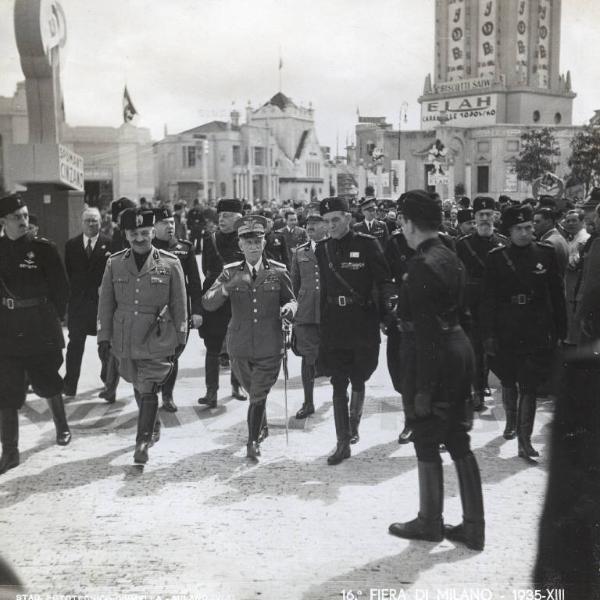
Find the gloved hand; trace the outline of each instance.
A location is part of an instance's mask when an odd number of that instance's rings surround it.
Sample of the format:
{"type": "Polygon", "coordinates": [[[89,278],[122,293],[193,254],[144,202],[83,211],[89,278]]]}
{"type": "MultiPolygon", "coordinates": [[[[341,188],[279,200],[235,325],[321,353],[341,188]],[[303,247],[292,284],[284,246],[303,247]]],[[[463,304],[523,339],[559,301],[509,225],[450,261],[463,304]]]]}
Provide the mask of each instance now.
{"type": "Polygon", "coordinates": [[[292,308],[286,305],[286,306],[282,307],[280,311],[281,319],[290,322],[293,320],[294,314],[292,308]]]}
{"type": "Polygon", "coordinates": [[[196,314],[192,314],[191,318],[192,322],[192,326],[194,329],[198,329],[203,323],[203,319],[202,315],[196,314]]]}
{"type": "Polygon", "coordinates": [[[173,360],[177,360],[181,355],[186,347],[185,344],[180,344],[176,346],[175,353],[172,358],[173,360]]]}
{"type": "Polygon", "coordinates": [[[428,392],[418,392],[415,397],[415,413],[417,417],[425,417],[431,414],[431,394],[428,392]]]}
{"type": "Polygon", "coordinates": [[[109,341],[102,341],[98,343],[98,355],[101,361],[106,361],[110,358],[111,352],[111,345],[109,341]]]}
{"type": "Polygon", "coordinates": [[[484,353],[490,356],[495,356],[497,353],[497,343],[495,339],[493,338],[489,338],[483,341],[483,343],[484,353]]]}

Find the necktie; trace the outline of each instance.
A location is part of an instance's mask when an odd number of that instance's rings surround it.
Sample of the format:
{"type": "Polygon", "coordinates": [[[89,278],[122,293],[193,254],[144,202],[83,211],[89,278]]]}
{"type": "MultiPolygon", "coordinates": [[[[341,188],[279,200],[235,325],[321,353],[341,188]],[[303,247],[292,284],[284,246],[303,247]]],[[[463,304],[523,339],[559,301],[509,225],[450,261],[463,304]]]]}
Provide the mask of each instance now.
{"type": "Polygon", "coordinates": [[[372,226],[371,222],[368,222],[367,224],[367,228],[369,233],[371,232],[372,226]]]}
{"type": "Polygon", "coordinates": [[[93,249],[91,244],[91,240],[92,239],[88,238],[86,249],[85,249],[88,260],[90,258],[93,251],[93,249]]]}
{"type": "Polygon", "coordinates": [[[251,276],[253,281],[255,281],[257,276],[257,273],[255,267],[252,267],[252,272],[251,276]]]}

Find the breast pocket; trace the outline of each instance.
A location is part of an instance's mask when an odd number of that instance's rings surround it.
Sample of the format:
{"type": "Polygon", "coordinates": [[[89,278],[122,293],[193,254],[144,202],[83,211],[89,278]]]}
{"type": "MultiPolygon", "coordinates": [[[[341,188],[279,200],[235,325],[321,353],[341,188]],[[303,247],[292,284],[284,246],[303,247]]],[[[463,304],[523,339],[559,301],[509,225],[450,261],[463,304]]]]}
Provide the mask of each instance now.
{"type": "Polygon", "coordinates": [[[150,275],[150,291],[152,300],[158,302],[162,304],[167,302],[169,298],[169,278],[165,276],[158,276],[150,275]]]}

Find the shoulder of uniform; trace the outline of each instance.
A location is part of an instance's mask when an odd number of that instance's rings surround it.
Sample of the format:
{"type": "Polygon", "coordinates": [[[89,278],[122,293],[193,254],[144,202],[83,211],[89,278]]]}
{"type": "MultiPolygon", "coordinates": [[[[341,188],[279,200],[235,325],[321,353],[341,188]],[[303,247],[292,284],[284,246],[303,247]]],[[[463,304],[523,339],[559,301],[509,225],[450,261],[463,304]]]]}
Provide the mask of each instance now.
{"type": "Polygon", "coordinates": [[[190,248],[194,245],[189,240],[181,239],[177,239],[177,243],[181,244],[187,247],[188,248],[190,248]]]}
{"type": "Polygon", "coordinates": [[[266,259],[269,265],[272,266],[278,267],[283,269],[287,269],[287,268],[285,264],[270,258],[268,259],[266,259]]]}
{"type": "Polygon", "coordinates": [[[507,247],[503,245],[494,248],[489,251],[488,254],[492,254],[497,253],[505,249],[507,247]]]}
{"type": "Polygon", "coordinates": [[[370,234],[358,231],[359,232],[355,232],[357,237],[368,239],[376,240],[375,236],[374,236],[370,234]]]}
{"type": "Polygon", "coordinates": [[[55,243],[48,239],[43,237],[33,237],[31,240],[32,243],[34,243],[47,246],[55,246],[55,243]]]}
{"type": "Polygon", "coordinates": [[[119,256],[124,254],[124,253],[128,252],[129,248],[125,248],[115,253],[111,254],[111,258],[115,258],[119,256]]]}
{"type": "Polygon", "coordinates": [[[554,251],[554,247],[552,243],[547,241],[535,241],[536,245],[547,250],[549,249],[553,251],[554,251]]]}
{"type": "Polygon", "coordinates": [[[304,242],[298,245],[297,248],[298,249],[302,248],[306,248],[310,246],[310,240],[305,242],[304,242]]]}
{"type": "Polygon", "coordinates": [[[403,233],[401,229],[396,229],[398,230],[395,230],[390,234],[392,238],[393,237],[401,236],[403,233]]]}
{"type": "Polygon", "coordinates": [[[244,260],[241,260],[233,262],[227,264],[223,266],[223,269],[227,269],[231,268],[238,267],[244,263],[244,260]]]}
{"type": "Polygon", "coordinates": [[[457,237],[456,240],[457,243],[467,240],[472,239],[473,235],[472,233],[468,234],[463,234],[457,237]]]}
{"type": "Polygon", "coordinates": [[[495,237],[496,235],[497,240],[503,243],[508,243],[508,238],[502,234],[501,233],[495,232],[495,237]]]}
{"type": "Polygon", "coordinates": [[[155,249],[161,257],[169,258],[178,261],[178,259],[176,255],[166,250],[155,248],[155,249]]]}

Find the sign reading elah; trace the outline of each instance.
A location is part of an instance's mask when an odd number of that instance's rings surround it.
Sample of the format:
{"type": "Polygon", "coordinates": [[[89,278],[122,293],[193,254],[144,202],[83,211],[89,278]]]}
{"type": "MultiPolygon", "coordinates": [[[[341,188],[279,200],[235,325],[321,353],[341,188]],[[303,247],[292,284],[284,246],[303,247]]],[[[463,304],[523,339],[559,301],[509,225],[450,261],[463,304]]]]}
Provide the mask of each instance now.
{"type": "Polygon", "coordinates": [[[488,125],[496,123],[497,105],[497,94],[484,94],[465,97],[461,97],[439,100],[423,101],[421,107],[421,120],[423,129],[433,129],[440,125],[440,115],[444,115],[443,119],[450,126],[473,126],[488,125]]]}

